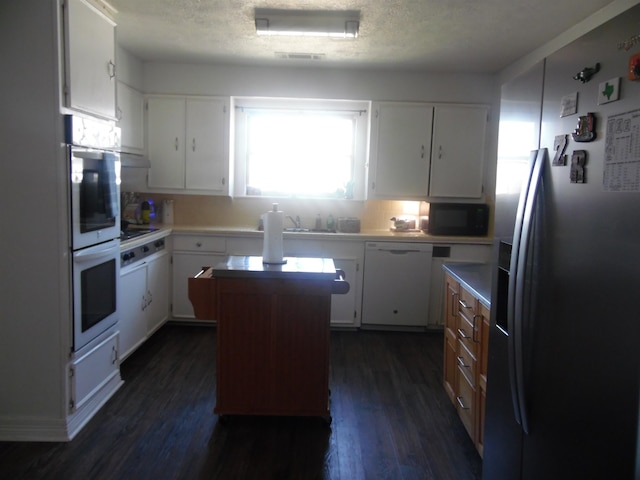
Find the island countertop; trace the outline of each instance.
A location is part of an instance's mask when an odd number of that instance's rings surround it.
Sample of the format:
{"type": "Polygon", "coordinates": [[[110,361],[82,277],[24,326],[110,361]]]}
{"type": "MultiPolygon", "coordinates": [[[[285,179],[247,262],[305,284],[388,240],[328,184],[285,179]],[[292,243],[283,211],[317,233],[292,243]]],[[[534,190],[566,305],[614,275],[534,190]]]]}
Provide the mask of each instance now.
{"type": "Polygon", "coordinates": [[[213,278],[250,278],[273,279],[298,279],[321,280],[335,280],[337,273],[333,259],[329,258],[303,257],[285,257],[282,264],[264,264],[261,256],[228,256],[226,260],[214,266],[211,273],[213,278]]]}
{"type": "Polygon", "coordinates": [[[491,288],[492,266],[489,264],[465,263],[453,263],[449,264],[445,264],[441,267],[469,290],[486,306],[490,308],[491,304],[491,288]]]}

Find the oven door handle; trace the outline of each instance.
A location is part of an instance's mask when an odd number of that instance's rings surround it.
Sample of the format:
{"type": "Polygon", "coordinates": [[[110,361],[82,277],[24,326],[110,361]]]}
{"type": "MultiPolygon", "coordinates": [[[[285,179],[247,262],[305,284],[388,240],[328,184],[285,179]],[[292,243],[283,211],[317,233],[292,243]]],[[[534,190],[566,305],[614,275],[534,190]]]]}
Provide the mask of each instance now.
{"type": "Polygon", "coordinates": [[[101,245],[84,249],[73,253],[74,260],[82,262],[86,262],[101,258],[107,256],[113,255],[113,251],[119,251],[120,247],[118,241],[113,241],[113,244],[109,246],[101,245]]]}

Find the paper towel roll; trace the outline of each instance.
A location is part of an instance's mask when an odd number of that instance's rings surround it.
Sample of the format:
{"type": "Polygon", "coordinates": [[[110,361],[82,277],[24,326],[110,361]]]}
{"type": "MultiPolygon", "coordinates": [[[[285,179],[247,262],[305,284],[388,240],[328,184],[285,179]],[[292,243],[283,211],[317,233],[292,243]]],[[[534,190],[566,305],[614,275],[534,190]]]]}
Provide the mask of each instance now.
{"type": "Polygon", "coordinates": [[[278,204],[274,202],[272,211],[268,212],[263,215],[264,234],[263,243],[263,263],[270,264],[281,264],[285,263],[283,256],[283,212],[278,210],[278,204]]]}

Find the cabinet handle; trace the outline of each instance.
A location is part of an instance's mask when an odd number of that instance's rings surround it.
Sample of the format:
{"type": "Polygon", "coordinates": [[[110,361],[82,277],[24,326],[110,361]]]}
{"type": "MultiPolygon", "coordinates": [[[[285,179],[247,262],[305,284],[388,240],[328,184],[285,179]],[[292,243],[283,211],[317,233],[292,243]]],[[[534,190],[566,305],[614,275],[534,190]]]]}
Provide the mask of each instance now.
{"type": "Polygon", "coordinates": [[[464,358],[462,356],[458,356],[457,359],[458,359],[458,363],[461,367],[468,368],[471,366],[464,363],[464,358]]]}
{"type": "Polygon", "coordinates": [[[463,400],[461,396],[456,396],[456,400],[460,407],[465,410],[469,409],[469,407],[465,406],[463,402],[463,400]]]}
{"type": "Polygon", "coordinates": [[[192,151],[195,152],[196,148],[196,140],[197,139],[193,138],[192,143],[192,151]]]}
{"type": "Polygon", "coordinates": [[[443,146],[439,145],[439,149],[438,158],[441,159],[443,154],[442,153],[442,147],[443,146]]]}
{"type": "Polygon", "coordinates": [[[176,152],[177,150],[178,152],[179,144],[179,140],[177,136],[175,139],[174,145],[175,147],[176,152]]]}
{"type": "Polygon", "coordinates": [[[116,68],[115,63],[111,60],[109,60],[108,65],[108,74],[110,78],[111,79],[113,79],[115,77],[116,73],[116,68]]]}
{"type": "Polygon", "coordinates": [[[148,300],[147,302],[147,306],[151,305],[153,298],[152,294],[148,289],[147,292],[147,296],[148,300]]]}
{"type": "Polygon", "coordinates": [[[471,309],[472,307],[467,304],[464,300],[460,299],[461,300],[458,300],[459,305],[466,309],[471,309]]]}
{"type": "Polygon", "coordinates": [[[465,332],[460,328],[458,328],[457,331],[461,338],[466,339],[470,338],[471,337],[467,336],[465,332]]]}
{"type": "Polygon", "coordinates": [[[424,159],[425,157],[425,146],[423,145],[421,145],[421,158],[424,159]]]}
{"type": "Polygon", "coordinates": [[[112,346],[112,364],[116,364],[117,360],[118,360],[118,356],[117,351],[115,346],[112,346]]]}
{"type": "Polygon", "coordinates": [[[143,294],[141,301],[141,309],[142,311],[146,310],[147,304],[147,302],[145,297],[143,294]]]}
{"type": "Polygon", "coordinates": [[[473,328],[472,339],[474,343],[478,343],[480,341],[475,337],[477,337],[476,332],[477,334],[478,328],[476,324],[476,320],[479,316],[480,317],[482,316],[478,314],[474,314],[473,317],[473,328]]]}

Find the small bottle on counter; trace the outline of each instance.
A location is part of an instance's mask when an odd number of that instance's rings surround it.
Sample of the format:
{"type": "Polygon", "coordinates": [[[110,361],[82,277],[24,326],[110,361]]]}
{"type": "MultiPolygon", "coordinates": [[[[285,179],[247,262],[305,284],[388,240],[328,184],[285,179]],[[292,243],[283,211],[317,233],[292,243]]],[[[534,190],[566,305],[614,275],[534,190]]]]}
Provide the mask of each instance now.
{"type": "Polygon", "coordinates": [[[315,222],[315,229],[317,230],[321,230],[322,228],[322,219],[320,214],[317,214],[315,222]]]}
{"type": "Polygon", "coordinates": [[[141,206],[141,220],[142,224],[149,224],[150,222],[150,218],[151,210],[149,202],[145,201],[144,201],[141,206]]]}
{"type": "Polygon", "coordinates": [[[333,216],[330,213],[327,218],[327,230],[335,230],[335,224],[333,216]]]}

